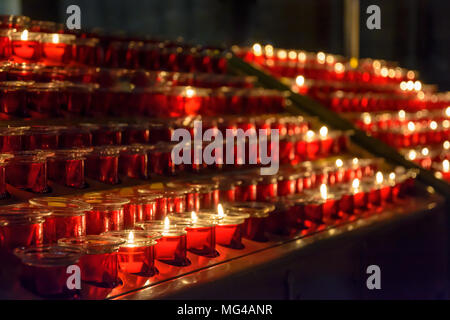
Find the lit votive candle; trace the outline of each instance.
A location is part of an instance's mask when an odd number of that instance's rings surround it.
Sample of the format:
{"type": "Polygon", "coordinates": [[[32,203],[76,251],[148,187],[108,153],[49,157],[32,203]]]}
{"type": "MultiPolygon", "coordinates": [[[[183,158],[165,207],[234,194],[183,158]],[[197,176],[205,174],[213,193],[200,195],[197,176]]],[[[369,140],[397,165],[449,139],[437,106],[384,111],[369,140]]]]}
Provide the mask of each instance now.
{"type": "Polygon", "coordinates": [[[187,256],[187,233],[185,230],[185,226],[181,226],[172,224],[167,216],[164,220],[155,220],[138,223],[137,226],[145,230],[161,233],[162,237],[158,239],[155,247],[157,260],[170,265],[179,266],[186,266],[191,264],[187,256]]]}
{"type": "Polygon", "coordinates": [[[72,45],[76,37],[74,35],[53,33],[52,34],[44,33],[41,38],[42,46],[42,62],[46,65],[57,66],[62,65],[66,65],[70,63],[72,58],[72,45]]]}
{"type": "Polygon", "coordinates": [[[20,63],[34,63],[39,62],[41,55],[41,50],[40,46],[41,38],[41,33],[29,32],[28,30],[24,30],[20,32],[13,32],[11,35],[11,57],[12,61],[20,63]]]}
{"type": "Polygon", "coordinates": [[[113,231],[104,233],[103,235],[121,238],[127,242],[120,245],[118,255],[119,266],[120,270],[126,273],[147,277],[151,277],[159,272],[154,265],[155,255],[155,245],[157,244],[156,240],[160,238],[162,234],[143,230],[125,230],[121,231],[113,231]]]}
{"type": "Polygon", "coordinates": [[[186,213],[169,215],[170,221],[176,224],[186,226],[187,238],[187,250],[195,254],[207,257],[215,257],[220,254],[216,251],[216,240],[215,229],[216,221],[207,217],[205,218],[198,216],[196,212],[191,213],[186,213]]]}

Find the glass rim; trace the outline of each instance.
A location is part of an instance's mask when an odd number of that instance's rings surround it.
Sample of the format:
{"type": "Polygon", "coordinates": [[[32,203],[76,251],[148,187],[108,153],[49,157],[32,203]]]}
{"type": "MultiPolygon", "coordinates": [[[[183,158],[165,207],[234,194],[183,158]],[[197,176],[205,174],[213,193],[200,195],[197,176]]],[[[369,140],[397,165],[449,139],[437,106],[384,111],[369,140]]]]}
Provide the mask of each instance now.
{"type": "Polygon", "coordinates": [[[250,217],[266,217],[275,210],[275,206],[272,204],[260,202],[255,202],[242,202],[224,203],[223,205],[226,213],[232,211],[230,212],[246,213],[250,215],[250,217]]]}
{"type": "Polygon", "coordinates": [[[114,196],[110,194],[108,195],[100,196],[102,195],[90,196],[77,199],[84,202],[92,206],[92,210],[103,209],[124,208],[122,207],[131,202],[126,197],[114,196]]]}
{"type": "Polygon", "coordinates": [[[73,44],[76,38],[76,35],[58,33],[52,32],[54,33],[50,33],[44,32],[46,33],[42,33],[41,41],[44,43],[65,44],[73,44]],[[57,40],[58,38],[58,42],[54,42],[56,36],[57,40]]]}
{"type": "Polygon", "coordinates": [[[59,216],[71,216],[84,215],[86,211],[92,210],[92,206],[85,202],[78,200],[61,197],[39,197],[27,200],[32,205],[38,207],[47,208],[52,211],[52,215],[59,216]]]}
{"type": "Polygon", "coordinates": [[[41,245],[43,246],[19,247],[14,249],[14,253],[17,257],[21,259],[24,264],[32,266],[46,267],[61,266],[71,265],[77,263],[83,254],[83,250],[79,248],[75,247],[54,245],[41,245]]]}
{"type": "Polygon", "coordinates": [[[161,233],[157,232],[152,232],[149,230],[141,230],[126,229],[118,231],[110,231],[102,233],[101,235],[113,237],[117,237],[126,241],[120,246],[125,246],[125,247],[133,245],[134,246],[151,246],[157,244],[156,240],[160,239],[162,237],[161,233]],[[133,238],[133,242],[129,244],[129,236],[132,231],[134,236],[133,238]]]}
{"type": "Polygon", "coordinates": [[[125,243],[125,240],[116,237],[112,237],[100,235],[87,235],[82,237],[72,238],[62,238],[57,241],[58,245],[72,247],[79,247],[83,249],[84,253],[89,254],[95,254],[110,253],[117,252],[120,246],[125,243]]]}

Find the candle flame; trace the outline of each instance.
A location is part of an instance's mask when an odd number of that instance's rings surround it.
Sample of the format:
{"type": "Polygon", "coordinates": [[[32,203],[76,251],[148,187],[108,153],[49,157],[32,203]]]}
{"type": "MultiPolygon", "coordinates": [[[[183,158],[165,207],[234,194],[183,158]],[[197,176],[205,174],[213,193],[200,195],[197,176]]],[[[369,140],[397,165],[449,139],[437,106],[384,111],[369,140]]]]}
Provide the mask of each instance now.
{"type": "Polygon", "coordinates": [[[277,54],[277,57],[280,59],[286,59],[287,55],[287,52],[284,50],[279,50],[277,54]]]}
{"type": "Polygon", "coordinates": [[[28,30],[25,29],[21,34],[21,40],[23,41],[27,41],[28,39],[28,30]]]}
{"type": "Polygon", "coordinates": [[[438,125],[436,121],[431,121],[429,127],[430,125],[430,129],[435,130],[437,129],[438,125]]]}
{"type": "Polygon", "coordinates": [[[422,83],[420,81],[416,81],[414,84],[414,90],[416,91],[420,91],[422,88],[422,83]]]}
{"type": "Polygon", "coordinates": [[[395,181],[396,176],[394,172],[391,172],[389,175],[389,180],[391,181],[395,181]]]}
{"type": "Polygon", "coordinates": [[[414,123],[414,122],[409,121],[407,126],[409,131],[412,132],[414,132],[416,127],[414,123]]]}
{"type": "Polygon", "coordinates": [[[317,59],[318,63],[323,64],[325,63],[326,57],[325,53],[323,52],[318,52],[317,55],[317,59]]]}
{"type": "Polygon", "coordinates": [[[326,200],[328,198],[328,194],[327,185],[325,184],[321,184],[320,188],[320,192],[322,199],[326,200]]]}
{"type": "Polygon", "coordinates": [[[298,77],[297,75],[295,82],[296,80],[296,85],[299,86],[303,86],[305,82],[305,80],[304,76],[300,75],[298,77]]]}
{"type": "Polygon", "coordinates": [[[290,60],[295,60],[297,57],[297,53],[294,51],[289,51],[288,56],[290,60]]]}
{"type": "Polygon", "coordinates": [[[194,96],[195,94],[195,90],[191,88],[187,88],[185,92],[186,93],[186,97],[190,98],[194,96]]]}
{"type": "Polygon", "coordinates": [[[408,154],[409,161],[410,160],[415,160],[417,156],[417,154],[415,150],[410,150],[408,154]]]}
{"type": "Polygon", "coordinates": [[[445,111],[445,115],[448,117],[450,117],[450,106],[448,106],[445,111]]]}
{"type": "Polygon", "coordinates": [[[421,152],[423,156],[428,156],[429,154],[429,149],[425,147],[426,148],[423,148],[421,152]]]}
{"type": "Polygon", "coordinates": [[[336,63],[334,67],[336,73],[343,73],[345,70],[345,68],[343,64],[341,63],[336,63]]]}
{"type": "Polygon", "coordinates": [[[164,220],[164,229],[168,229],[170,226],[170,221],[168,216],[166,216],[164,220]]]}
{"type": "Polygon", "coordinates": [[[198,221],[198,217],[197,215],[193,210],[191,214],[191,219],[193,223],[196,223],[198,221]]]}
{"type": "Polygon", "coordinates": [[[223,208],[223,207],[219,202],[218,207],[218,215],[221,219],[222,218],[225,216],[223,208]]]}
{"type": "Polygon", "coordinates": [[[128,244],[133,244],[134,242],[135,236],[133,231],[130,231],[128,235],[128,244]]]}
{"type": "Polygon", "coordinates": [[[353,165],[357,165],[359,163],[359,159],[355,157],[355,158],[352,159],[352,161],[353,165]]]}
{"type": "Polygon", "coordinates": [[[298,58],[299,62],[303,63],[305,62],[307,57],[305,53],[305,52],[302,51],[298,53],[298,58]]]}
{"type": "Polygon", "coordinates": [[[323,138],[327,137],[328,133],[328,128],[326,126],[322,126],[319,131],[321,137],[323,138]]]}
{"type": "Polygon", "coordinates": [[[450,164],[449,160],[445,159],[447,160],[445,160],[442,162],[443,172],[447,172],[446,173],[450,171],[450,164]]]}
{"type": "Polygon", "coordinates": [[[310,130],[308,130],[306,134],[307,139],[309,140],[313,139],[315,135],[314,131],[310,130]]]}
{"type": "Polygon", "coordinates": [[[253,50],[254,55],[259,56],[262,54],[262,48],[260,44],[259,43],[255,43],[252,48],[253,50]]]}
{"type": "Polygon", "coordinates": [[[52,37],[52,43],[59,43],[59,35],[57,34],[53,34],[52,37]]]}
{"type": "Polygon", "coordinates": [[[384,178],[382,172],[378,171],[376,174],[376,183],[379,185],[383,183],[384,178]]]}
{"type": "Polygon", "coordinates": [[[369,124],[371,123],[371,117],[369,113],[364,113],[363,116],[363,120],[364,124],[368,125],[369,124]]]}
{"type": "Polygon", "coordinates": [[[443,143],[443,147],[445,150],[449,150],[450,148],[450,141],[446,141],[443,143]]]}
{"type": "Polygon", "coordinates": [[[341,159],[337,159],[336,162],[336,167],[341,168],[343,165],[343,161],[341,159]]]}
{"type": "Polygon", "coordinates": [[[400,110],[398,113],[398,117],[400,120],[404,120],[406,117],[406,112],[404,110],[400,110]]]}
{"type": "Polygon", "coordinates": [[[357,178],[353,180],[352,183],[352,187],[355,191],[359,189],[360,185],[360,183],[359,178],[358,180],[357,178]]]}

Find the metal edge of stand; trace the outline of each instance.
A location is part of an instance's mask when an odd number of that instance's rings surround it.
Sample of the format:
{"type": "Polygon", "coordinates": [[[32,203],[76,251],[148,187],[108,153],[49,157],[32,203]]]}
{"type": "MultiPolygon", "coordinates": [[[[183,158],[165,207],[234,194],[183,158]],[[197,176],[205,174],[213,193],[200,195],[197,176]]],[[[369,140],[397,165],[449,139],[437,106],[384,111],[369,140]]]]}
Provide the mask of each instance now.
{"type": "Polygon", "coordinates": [[[256,76],[260,84],[265,87],[288,92],[288,98],[292,103],[287,109],[288,112],[295,113],[305,112],[312,116],[316,116],[321,120],[335,129],[344,130],[352,130],[354,134],[350,137],[354,143],[368,151],[374,155],[384,158],[393,164],[400,165],[409,169],[414,169],[418,171],[418,178],[425,184],[432,187],[449,201],[450,199],[450,184],[435,177],[432,172],[426,170],[412,162],[407,160],[393,148],[381,141],[368,135],[363,131],[357,128],[349,121],[343,118],[335,112],[328,109],[318,102],[306,96],[295,93],[287,86],[265,72],[252,66],[233,54],[228,55],[228,63],[230,70],[239,73],[256,76]]]}

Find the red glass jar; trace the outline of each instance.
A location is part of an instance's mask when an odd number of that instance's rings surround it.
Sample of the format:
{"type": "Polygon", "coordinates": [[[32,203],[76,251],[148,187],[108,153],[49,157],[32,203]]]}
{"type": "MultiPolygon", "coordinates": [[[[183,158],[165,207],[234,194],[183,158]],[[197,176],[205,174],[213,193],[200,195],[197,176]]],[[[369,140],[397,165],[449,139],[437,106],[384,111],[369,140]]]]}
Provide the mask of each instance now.
{"type": "Polygon", "coordinates": [[[3,153],[8,153],[22,150],[22,143],[24,132],[30,127],[0,127],[0,151],[3,153]]]}
{"type": "Polygon", "coordinates": [[[11,33],[12,31],[8,29],[0,29],[0,61],[7,61],[11,56],[11,33]]]}
{"type": "Polygon", "coordinates": [[[91,129],[86,127],[81,126],[75,127],[77,126],[71,126],[60,130],[59,137],[59,148],[66,149],[77,148],[92,147],[92,136],[91,129]]]}
{"type": "Polygon", "coordinates": [[[113,87],[104,88],[100,87],[93,92],[93,98],[90,110],[88,110],[88,114],[93,116],[102,118],[109,115],[112,116],[129,116],[129,111],[136,107],[131,103],[132,101],[133,85],[126,82],[113,87]]]}
{"type": "Polygon", "coordinates": [[[113,288],[122,283],[118,275],[118,257],[117,253],[120,245],[122,245],[125,241],[117,237],[95,236],[89,235],[85,237],[71,238],[63,238],[58,241],[58,245],[69,247],[75,247],[83,249],[84,254],[79,260],[78,265],[81,271],[81,281],[87,284],[105,288],[113,288]]]}
{"type": "Polygon", "coordinates": [[[67,65],[71,62],[72,58],[72,46],[76,37],[74,35],[53,33],[43,33],[41,39],[41,54],[42,52],[41,61],[42,63],[49,66],[63,66],[67,65]]]}
{"type": "Polygon", "coordinates": [[[216,242],[215,227],[216,223],[214,220],[207,218],[202,218],[194,216],[190,213],[178,214],[169,216],[170,221],[176,224],[185,226],[187,241],[187,250],[198,255],[213,258],[211,257],[216,257],[220,254],[216,250],[216,242]]]}
{"type": "Polygon", "coordinates": [[[9,194],[6,188],[6,167],[7,161],[13,157],[13,155],[11,154],[0,154],[0,200],[4,199],[9,197],[9,194]]]}
{"type": "Polygon", "coordinates": [[[56,243],[58,239],[70,237],[80,237],[86,235],[86,221],[85,212],[91,210],[92,207],[84,202],[61,197],[44,197],[40,198],[34,198],[29,200],[30,205],[52,211],[51,214],[45,217],[44,228],[44,243],[56,243]]]}
{"type": "Polygon", "coordinates": [[[266,230],[266,223],[267,219],[271,213],[275,210],[275,206],[269,203],[249,202],[241,202],[239,203],[225,204],[224,208],[227,215],[231,215],[235,214],[239,215],[244,214],[249,216],[245,221],[243,228],[243,237],[255,241],[260,242],[264,242],[269,241],[265,234],[266,230]]]}
{"type": "Polygon", "coordinates": [[[162,122],[157,122],[153,121],[148,123],[149,127],[149,143],[154,144],[156,144],[160,142],[170,142],[173,132],[174,128],[168,124],[170,123],[162,122]]]}
{"type": "Polygon", "coordinates": [[[21,282],[22,286],[38,296],[51,299],[72,298],[80,293],[78,289],[69,289],[67,283],[71,274],[69,271],[69,266],[77,264],[84,252],[79,248],[73,247],[51,246],[33,246],[31,247],[21,247],[15,249],[14,254],[21,259],[24,266],[21,276],[21,282]]]}
{"type": "Polygon", "coordinates": [[[131,178],[138,179],[148,179],[148,156],[147,152],[148,148],[143,145],[135,145],[127,146],[121,151],[119,159],[119,170],[120,174],[124,175],[131,178]]]}
{"type": "Polygon", "coordinates": [[[58,115],[60,111],[59,107],[60,107],[62,100],[62,96],[61,91],[64,85],[60,82],[52,82],[48,83],[35,83],[31,85],[27,89],[27,108],[26,113],[32,118],[48,118],[53,117],[58,115]]]}
{"type": "Polygon", "coordinates": [[[242,241],[243,231],[245,220],[250,217],[244,214],[240,215],[226,215],[220,220],[216,226],[216,243],[222,246],[233,249],[243,249],[244,247],[242,241]]]}
{"type": "Polygon", "coordinates": [[[154,220],[138,224],[139,227],[152,232],[160,232],[162,236],[157,242],[155,249],[155,258],[159,261],[169,265],[180,266],[189,266],[191,263],[187,257],[187,233],[184,226],[181,226],[173,224],[168,220],[154,220]]]}
{"type": "Polygon", "coordinates": [[[123,137],[122,142],[124,144],[149,143],[150,137],[150,132],[149,127],[147,123],[132,123],[134,124],[129,124],[125,129],[123,133],[123,137]]]}
{"type": "Polygon", "coordinates": [[[124,205],[124,229],[131,229],[135,227],[136,223],[156,219],[158,207],[157,206],[158,199],[161,199],[163,196],[155,194],[142,195],[138,194],[138,195],[127,196],[126,198],[131,201],[124,205]]]}
{"type": "Polygon", "coordinates": [[[113,122],[99,125],[91,124],[82,124],[83,126],[90,127],[93,135],[93,146],[112,145],[118,145],[122,144],[122,134],[124,129],[127,125],[123,123],[111,123],[113,122]]]}
{"type": "Polygon", "coordinates": [[[161,219],[165,218],[168,212],[168,200],[164,193],[164,190],[159,189],[141,188],[137,190],[137,193],[141,195],[146,195],[155,196],[156,204],[156,212],[154,216],[151,217],[154,219],[161,219]]]}
{"type": "Polygon", "coordinates": [[[297,191],[297,187],[299,176],[297,173],[286,172],[282,172],[278,175],[277,180],[278,178],[277,196],[281,197],[286,196],[292,195],[298,192],[302,192],[303,188],[303,182],[299,191],[297,191]]]}
{"type": "Polygon", "coordinates": [[[160,143],[150,148],[148,152],[148,162],[149,166],[148,171],[152,174],[166,176],[174,176],[185,170],[184,169],[184,164],[177,165],[173,162],[171,153],[173,149],[173,147],[177,144],[173,143],[160,143]]]}
{"type": "Polygon", "coordinates": [[[92,151],[92,148],[81,149],[65,149],[55,150],[53,155],[48,158],[48,177],[49,179],[67,187],[80,189],[86,187],[87,185],[85,181],[85,165],[86,155],[92,151]]]}
{"type": "Polygon", "coordinates": [[[278,180],[277,176],[269,176],[265,175],[267,176],[262,176],[258,179],[257,192],[257,201],[266,201],[271,199],[277,197],[278,189],[278,180]]]}
{"type": "Polygon", "coordinates": [[[82,116],[87,114],[91,107],[92,101],[92,95],[97,86],[98,85],[86,83],[77,83],[65,81],[61,89],[62,91],[62,99],[60,107],[60,114],[66,117],[78,116],[82,116]]]}
{"type": "Polygon", "coordinates": [[[105,236],[117,237],[127,242],[120,245],[118,253],[118,261],[120,270],[125,273],[146,277],[151,277],[158,273],[158,271],[155,265],[155,245],[157,244],[156,240],[162,237],[160,233],[137,230],[125,230],[121,231],[112,231],[104,233],[105,236]]]}
{"type": "Polygon", "coordinates": [[[37,150],[35,151],[23,151],[14,153],[14,157],[8,163],[6,170],[6,179],[7,183],[17,188],[27,190],[36,193],[45,193],[49,191],[49,188],[47,182],[47,159],[52,153],[37,150]]]}
{"type": "Polygon", "coordinates": [[[86,235],[96,235],[110,231],[121,231],[124,227],[124,206],[131,201],[127,199],[108,195],[100,196],[81,198],[78,200],[83,201],[92,206],[92,210],[86,212],[86,235]]]}
{"type": "Polygon", "coordinates": [[[16,205],[9,205],[0,207],[0,251],[11,253],[15,248],[25,246],[39,245],[43,243],[44,237],[44,225],[45,217],[52,213],[49,209],[32,207],[26,204],[18,204],[16,205]]]}
{"type": "Polygon", "coordinates": [[[16,81],[2,81],[0,84],[0,119],[5,119],[7,120],[13,117],[22,117],[25,115],[26,105],[26,89],[34,82],[16,81]]]}
{"type": "Polygon", "coordinates": [[[218,184],[214,182],[198,181],[193,181],[188,185],[193,188],[194,200],[194,208],[193,210],[197,211],[201,209],[215,209],[219,203],[220,199],[220,193],[219,189],[218,184]]]}
{"type": "Polygon", "coordinates": [[[23,150],[33,150],[37,149],[46,150],[50,150],[57,149],[59,144],[59,131],[66,127],[50,126],[41,126],[38,125],[34,126],[30,126],[24,133],[22,138],[23,142],[23,150]]]}
{"type": "Polygon", "coordinates": [[[219,197],[220,201],[225,202],[233,202],[236,200],[235,191],[236,184],[234,179],[224,176],[217,176],[212,178],[218,183],[219,193],[219,197]]]}
{"type": "Polygon", "coordinates": [[[28,28],[30,25],[31,20],[30,18],[26,16],[12,15],[0,15],[0,29],[13,29],[22,30],[28,28]]]}
{"type": "Polygon", "coordinates": [[[78,65],[94,66],[98,64],[101,59],[100,55],[102,50],[99,46],[99,39],[95,38],[83,38],[77,37],[74,42],[73,50],[72,54],[74,62],[78,65]]]}
{"type": "Polygon", "coordinates": [[[23,30],[25,31],[11,33],[11,57],[12,61],[19,63],[36,63],[40,61],[41,55],[41,33],[34,32],[30,32],[27,30],[23,30]]]}
{"type": "Polygon", "coordinates": [[[123,147],[113,146],[102,146],[100,147],[94,147],[93,151],[86,156],[86,176],[90,178],[104,183],[111,184],[116,184],[120,183],[118,174],[119,166],[119,154],[123,147]]]}
{"type": "Polygon", "coordinates": [[[248,175],[249,176],[236,176],[234,177],[236,182],[235,193],[236,201],[242,202],[243,201],[256,201],[257,197],[257,191],[258,179],[257,177],[248,175]]]}
{"type": "Polygon", "coordinates": [[[5,68],[6,72],[6,81],[31,81],[35,80],[41,67],[36,64],[22,63],[13,63],[5,68]]]}

